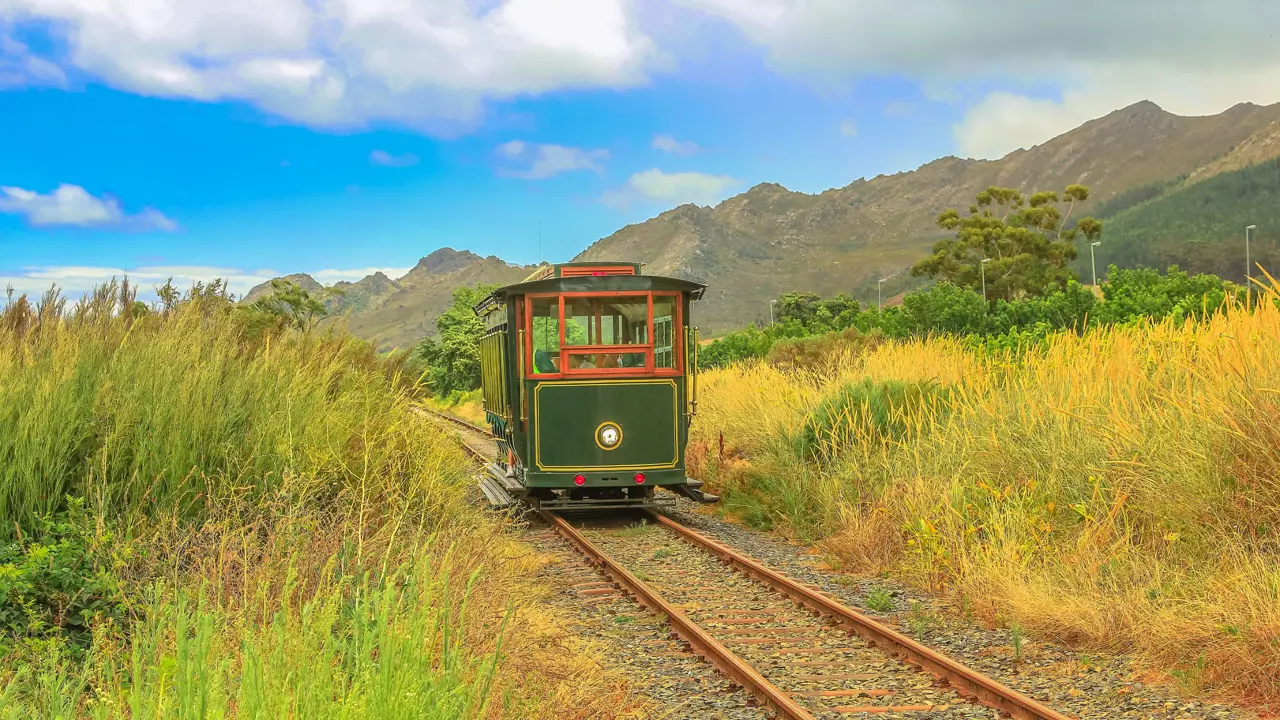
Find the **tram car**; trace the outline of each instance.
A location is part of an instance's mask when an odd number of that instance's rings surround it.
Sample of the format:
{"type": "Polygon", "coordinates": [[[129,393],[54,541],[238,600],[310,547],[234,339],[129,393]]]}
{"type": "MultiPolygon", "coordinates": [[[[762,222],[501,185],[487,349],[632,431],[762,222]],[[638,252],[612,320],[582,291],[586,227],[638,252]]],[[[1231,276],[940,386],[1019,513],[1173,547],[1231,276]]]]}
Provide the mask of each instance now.
{"type": "Polygon", "coordinates": [[[486,422],[499,450],[480,485],[490,503],[501,508],[523,502],[539,508],[560,510],[660,506],[674,502],[674,495],[655,492],[659,488],[700,502],[715,503],[718,497],[701,492],[701,482],[686,477],[684,458],[690,422],[697,410],[697,331],[689,324],[691,303],[701,297],[707,286],[675,278],[643,275],[640,262],[575,262],[544,266],[520,283],[497,289],[474,307],[486,326],[481,345],[482,393],[486,422]]]}

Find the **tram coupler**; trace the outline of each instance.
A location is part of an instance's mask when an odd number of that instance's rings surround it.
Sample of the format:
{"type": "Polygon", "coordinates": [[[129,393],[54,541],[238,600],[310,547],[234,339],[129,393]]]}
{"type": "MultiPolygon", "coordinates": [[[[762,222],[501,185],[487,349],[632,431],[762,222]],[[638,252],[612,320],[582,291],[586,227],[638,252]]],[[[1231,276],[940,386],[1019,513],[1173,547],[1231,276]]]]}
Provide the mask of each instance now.
{"type": "Polygon", "coordinates": [[[697,480],[689,480],[687,484],[669,486],[668,488],[674,492],[694,501],[703,504],[714,504],[719,502],[721,498],[716,495],[704,492],[700,489],[703,483],[697,480]]]}

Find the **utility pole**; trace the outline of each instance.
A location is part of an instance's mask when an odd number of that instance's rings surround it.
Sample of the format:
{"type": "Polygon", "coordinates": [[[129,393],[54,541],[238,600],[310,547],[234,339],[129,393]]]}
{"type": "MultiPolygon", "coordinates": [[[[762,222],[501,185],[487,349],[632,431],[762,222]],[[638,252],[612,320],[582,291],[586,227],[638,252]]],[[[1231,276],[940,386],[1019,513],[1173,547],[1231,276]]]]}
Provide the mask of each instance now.
{"type": "Polygon", "coordinates": [[[983,258],[980,263],[980,272],[982,284],[982,292],[984,301],[987,301],[987,294],[985,282],[985,264],[991,261],[991,258],[983,258]]]}
{"type": "Polygon", "coordinates": [[[1246,227],[1246,287],[1248,292],[1251,292],[1251,270],[1250,247],[1250,232],[1256,229],[1256,225],[1251,225],[1246,227]]]}
{"type": "Polygon", "coordinates": [[[1096,264],[1094,248],[1100,246],[1100,241],[1091,242],[1090,248],[1093,284],[1094,288],[1096,289],[1098,284],[1096,270],[1096,264]]]}
{"type": "Polygon", "coordinates": [[[777,301],[776,299],[770,301],[769,307],[770,309],[770,324],[771,328],[775,323],[774,316],[774,306],[777,301]]]}
{"type": "Polygon", "coordinates": [[[890,278],[885,278],[879,280],[877,288],[877,302],[878,312],[882,312],[882,286],[885,281],[890,278]]]}

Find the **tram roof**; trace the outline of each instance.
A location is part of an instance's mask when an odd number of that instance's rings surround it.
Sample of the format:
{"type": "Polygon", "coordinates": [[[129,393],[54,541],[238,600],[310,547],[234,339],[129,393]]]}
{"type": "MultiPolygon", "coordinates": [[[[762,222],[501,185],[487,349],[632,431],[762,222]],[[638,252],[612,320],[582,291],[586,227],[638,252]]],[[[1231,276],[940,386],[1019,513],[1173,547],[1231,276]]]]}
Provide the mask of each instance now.
{"type": "Polygon", "coordinates": [[[688,292],[694,300],[701,298],[707,286],[703,284],[672,277],[635,274],[612,274],[600,276],[583,275],[564,277],[546,277],[535,280],[530,280],[498,288],[473,308],[478,313],[482,313],[495,302],[510,296],[544,293],[611,291],[667,291],[688,292]]]}

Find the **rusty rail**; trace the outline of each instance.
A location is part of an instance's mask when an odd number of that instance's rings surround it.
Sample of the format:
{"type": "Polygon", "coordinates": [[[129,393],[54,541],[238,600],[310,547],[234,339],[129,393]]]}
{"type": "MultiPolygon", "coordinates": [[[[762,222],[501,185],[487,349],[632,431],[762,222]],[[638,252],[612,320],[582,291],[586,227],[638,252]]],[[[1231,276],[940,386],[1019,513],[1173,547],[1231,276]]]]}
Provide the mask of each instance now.
{"type": "MultiPolygon", "coordinates": [[[[418,406],[414,406],[414,410],[431,416],[445,420],[486,436],[490,436],[489,430],[473,425],[466,421],[450,416],[446,414],[418,406]]],[[[460,446],[474,459],[478,460],[483,464],[487,464],[489,458],[487,454],[475,448],[459,437],[458,441],[460,446]]]]}
{"type": "Polygon", "coordinates": [[[730,548],[662,515],[651,513],[656,520],[692,544],[708,551],[750,576],[815,612],[833,619],[839,625],[879,647],[887,654],[914,665],[931,674],[963,696],[970,697],[1018,720],[1074,720],[1069,716],[1058,712],[977,671],[965,666],[862,614],[822,595],[730,548]]]}
{"type": "Polygon", "coordinates": [[[728,677],[767,705],[783,720],[815,720],[810,713],[760,674],[749,664],[740,658],[583,536],[563,519],[547,511],[540,511],[541,516],[564,538],[579,549],[587,558],[610,576],[642,605],[654,612],[665,615],[672,629],[691,646],[692,650],[712,664],[728,677]]]}
{"type": "Polygon", "coordinates": [[[488,436],[492,435],[489,429],[475,425],[469,422],[442,412],[421,407],[418,407],[419,410],[432,416],[437,417],[470,430],[488,436]]]}
{"type": "MultiPolygon", "coordinates": [[[[962,696],[971,698],[1016,720],[1075,720],[923,645],[910,638],[775,571],[725,545],[660,514],[650,512],[657,521],[693,545],[703,549],[810,610],[834,620],[837,625],[879,647],[888,655],[902,660],[930,674],[962,696]]],[[[541,517],[559,534],[581,551],[591,563],[598,566],[642,605],[666,617],[674,632],[690,644],[694,651],[777,713],[780,720],[814,720],[812,715],[740,658],[587,539],[563,519],[545,510],[538,510],[541,517]]],[[[478,432],[487,432],[460,419],[425,409],[422,410],[478,432]]],[[[485,454],[460,441],[464,449],[481,461],[487,460],[485,454]]]]}

